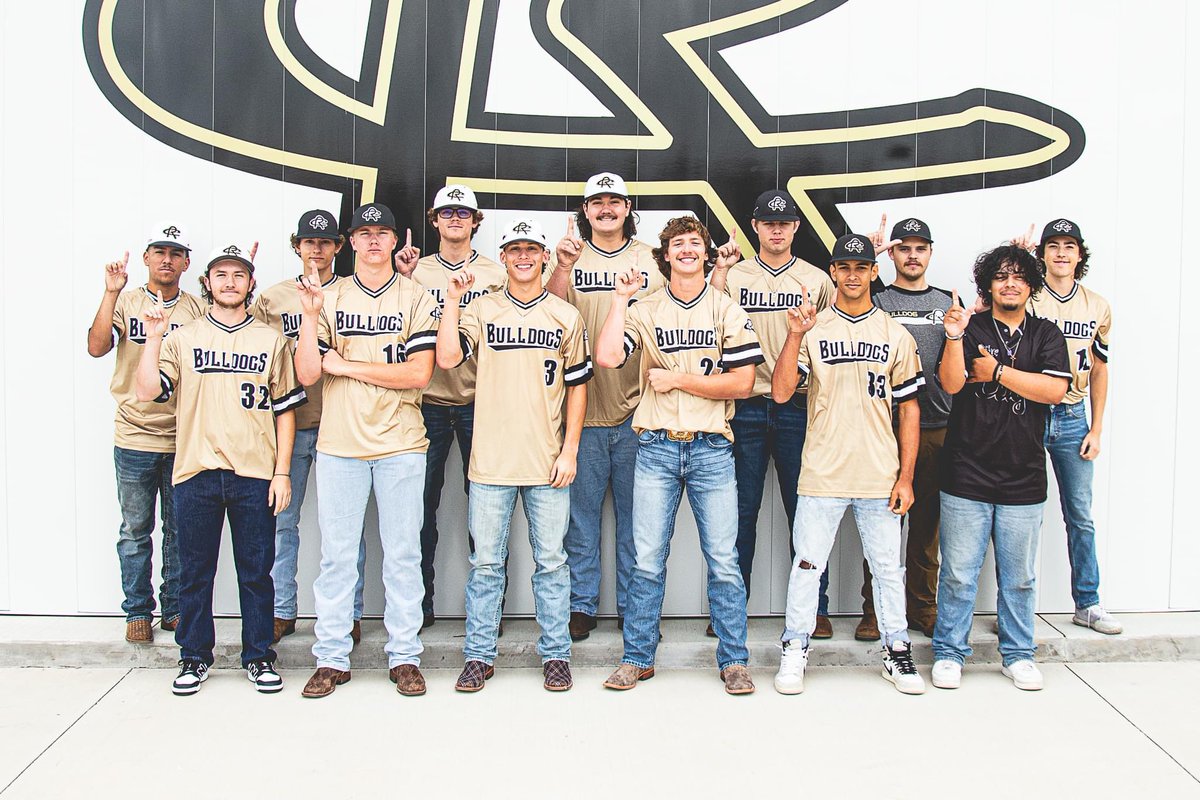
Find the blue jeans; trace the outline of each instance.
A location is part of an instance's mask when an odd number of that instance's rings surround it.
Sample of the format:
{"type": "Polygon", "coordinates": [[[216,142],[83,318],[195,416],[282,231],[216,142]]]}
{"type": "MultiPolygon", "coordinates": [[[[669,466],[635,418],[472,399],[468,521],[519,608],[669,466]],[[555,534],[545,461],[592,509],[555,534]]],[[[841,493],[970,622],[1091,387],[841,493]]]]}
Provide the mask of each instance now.
{"type": "Polygon", "coordinates": [[[1068,552],[1071,569],[1071,592],[1077,610],[1099,604],[1099,573],[1095,539],[1095,529],[1092,517],[1092,494],[1094,462],[1082,458],[1079,453],[1084,437],[1090,431],[1084,401],[1073,404],[1060,404],[1052,406],[1048,415],[1044,443],[1049,455],[1058,484],[1062,511],[1067,533],[1068,552]]]}
{"type": "Polygon", "coordinates": [[[179,528],[178,543],[181,571],[179,624],[175,634],[182,658],[196,660],[212,665],[215,634],[212,610],[213,587],[224,523],[228,516],[238,582],[242,627],[242,665],[261,660],[274,661],[277,655],[270,647],[273,631],[272,611],[273,589],[270,570],[274,560],[275,519],[268,502],[269,481],[239,476],[228,470],[206,470],[175,486],[179,528]]]}
{"type": "Polygon", "coordinates": [[[318,452],[316,459],[319,521],[322,539],[321,571],[314,585],[317,640],[312,649],[318,665],[345,671],[350,669],[351,636],[358,557],[368,500],[373,488],[378,509],[379,531],[383,552],[382,573],[385,595],[384,623],[389,636],[385,647],[390,668],[403,664],[418,664],[423,649],[418,634],[422,622],[421,603],[423,592],[420,569],[421,494],[425,470],[425,453],[409,453],[373,460],[340,457],[318,452]]]}
{"type": "Polygon", "coordinates": [[[474,404],[451,406],[422,403],[422,413],[429,443],[424,486],[424,520],[421,530],[421,566],[424,588],[423,613],[432,614],[434,610],[435,578],[435,559],[439,536],[437,525],[437,515],[445,480],[445,467],[453,441],[456,437],[462,462],[464,492],[468,487],[467,471],[469,463],[474,421],[474,404]]]}
{"type": "Polygon", "coordinates": [[[554,489],[548,485],[530,486],[502,486],[471,482],[469,490],[469,524],[475,543],[466,590],[466,631],[464,654],[465,660],[480,660],[492,665],[497,655],[497,642],[504,592],[507,584],[506,567],[511,519],[519,493],[527,520],[535,569],[532,580],[536,616],[541,632],[537,646],[543,661],[570,659],[571,643],[568,629],[569,613],[570,575],[564,544],[569,518],[570,493],[568,487],[554,489]]]}
{"type": "Polygon", "coordinates": [[[783,641],[797,640],[806,648],[816,623],[817,607],[818,570],[824,571],[846,508],[852,509],[866,559],[871,569],[875,611],[884,643],[889,648],[896,643],[909,641],[906,618],[904,569],[900,566],[901,518],[890,510],[887,498],[822,497],[801,495],[798,502],[793,538],[795,553],[789,578],[783,641]]]}
{"type": "Polygon", "coordinates": [[[748,663],[746,593],[737,558],[737,494],[731,442],[719,434],[697,433],[693,442],[670,441],[663,430],[641,432],[636,466],[633,520],[636,562],[629,584],[624,630],[624,662],[646,669],[653,664],[659,640],[659,627],[665,589],[666,567],[677,511],[685,488],[693,511],[708,572],[707,590],[712,623],[718,639],[716,655],[719,668],[748,663]]]}
{"type": "Polygon", "coordinates": [[[638,445],[630,420],[614,426],[596,426],[583,428],[578,450],[576,479],[570,487],[570,523],[565,543],[571,576],[570,610],[594,616],[598,613],[601,578],[600,562],[602,506],[611,483],[613,493],[616,528],[616,607],[619,616],[624,616],[628,581],[635,560],[632,525],[634,474],[638,445]]]}
{"type": "MultiPolygon", "coordinates": [[[[734,456],[738,496],[738,526],[737,549],[740,567],[748,596],[751,588],[751,576],[758,532],[758,519],[762,503],[768,460],[774,457],[777,477],[789,530],[793,532],[797,499],[797,489],[807,425],[806,395],[797,394],[787,403],[776,403],[769,397],[758,397],[737,401],[734,416],[730,422],[734,435],[734,456]]],[[[817,614],[828,615],[828,568],[820,576],[817,614]]],[[[794,545],[789,537],[793,561],[795,556],[794,545]]]]}
{"type": "Polygon", "coordinates": [[[128,621],[152,618],[155,605],[152,582],[152,538],[156,498],[160,504],[163,534],[160,596],[159,600],[163,618],[169,620],[179,615],[178,596],[179,567],[174,508],[174,490],[171,483],[174,453],[156,453],[113,447],[118,496],[122,519],[117,546],[124,599],[122,606],[128,621]]]}
{"type": "MultiPolygon", "coordinates": [[[[318,427],[296,431],[289,471],[291,476],[292,494],[290,505],[276,517],[276,549],[275,562],[271,572],[275,587],[274,614],[276,618],[291,620],[297,618],[297,596],[298,588],[296,579],[299,542],[299,524],[301,511],[305,497],[310,470],[315,458],[318,427]]],[[[359,576],[355,591],[354,606],[354,619],[361,619],[363,611],[364,574],[366,550],[364,538],[360,543],[358,568],[359,576]]]]}
{"type": "Polygon", "coordinates": [[[972,652],[968,643],[980,574],[989,542],[994,543],[998,585],[999,648],[1004,666],[1033,658],[1036,647],[1034,640],[1036,560],[1044,503],[1029,505],[997,505],[966,499],[942,491],[940,540],[941,566],[937,597],[938,611],[933,638],[934,657],[963,663],[972,652]]]}

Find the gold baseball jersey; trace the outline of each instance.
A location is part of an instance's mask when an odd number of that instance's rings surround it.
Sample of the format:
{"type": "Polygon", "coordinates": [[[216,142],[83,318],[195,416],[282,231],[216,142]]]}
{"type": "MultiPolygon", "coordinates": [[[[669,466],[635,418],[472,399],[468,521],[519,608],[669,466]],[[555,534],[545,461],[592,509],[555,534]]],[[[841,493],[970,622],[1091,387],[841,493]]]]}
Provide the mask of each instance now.
{"type": "MultiPolygon", "coordinates": [[[[639,300],[662,288],[665,281],[653,257],[651,247],[640,241],[631,239],[619,249],[611,252],[603,250],[586,241],[580,257],[571,269],[566,299],[578,309],[591,336],[598,335],[610,310],[617,274],[636,268],[643,276],[643,284],[634,300],[639,300]]],[[[639,403],[640,357],[636,354],[618,369],[597,368],[595,376],[589,387],[585,426],[612,426],[625,422],[639,403]]]]}
{"type": "Polygon", "coordinates": [[[823,497],[888,498],[899,474],[898,445],[892,422],[893,401],[900,402],[914,399],[925,384],[916,343],[911,334],[888,314],[875,307],[859,316],[848,316],[834,305],[819,313],[814,326],[802,340],[797,364],[808,385],[808,422],[797,493],[823,497]]]}
{"type": "MultiPolygon", "coordinates": [[[[502,290],[507,282],[507,271],[499,264],[473,251],[469,259],[464,262],[452,263],[435,254],[420,259],[411,277],[427,290],[437,303],[439,311],[444,307],[445,291],[452,276],[465,268],[475,276],[474,286],[460,299],[460,308],[464,309],[474,300],[486,294],[502,290]]],[[[473,402],[475,393],[475,361],[468,361],[451,370],[446,370],[436,367],[430,383],[423,394],[422,401],[436,405],[459,406],[473,402]]]]}
{"type": "MultiPolygon", "coordinates": [[[[292,345],[293,351],[299,335],[301,315],[298,287],[300,276],[280,282],[259,294],[249,311],[256,318],[282,333],[292,345]]],[[[308,401],[296,411],[296,430],[306,430],[319,427],[323,402],[323,379],[305,388],[308,401]]],[[[328,290],[343,278],[335,274],[321,287],[328,290]]]]}
{"type": "Polygon", "coordinates": [[[458,326],[464,357],[477,363],[475,422],[469,469],[470,481],[495,485],[543,485],[549,483],[551,470],[562,449],[565,423],[564,406],[567,387],[585,383],[594,375],[586,331],[580,313],[570,304],[546,292],[528,303],[516,300],[506,290],[479,297],[464,310],[458,326]]]}
{"type": "MultiPolygon", "coordinates": [[[[395,272],[377,291],[366,288],[355,274],[326,291],[318,328],[318,347],[322,355],[332,348],[348,361],[387,364],[403,363],[413,354],[435,350],[439,312],[436,302],[419,284],[395,272]]],[[[421,389],[390,389],[343,376],[325,375],[324,407],[316,450],[334,456],[372,460],[413,452],[426,452],[428,445],[420,405],[421,389]]]]}
{"type": "MultiPolygon", "coordinates": [[[[112,341],[116,351],[114,370],[110,388],[117,405],[114,444],[125,449],[163,453],[175,452],[176,446],[176,408],[173,400],[162,403],[138,401],[136,395],[136,369],[146,341],[144,314],[157,304],[157,298],[145,286],[120,293],[114,308],[112,324],[112,341]]],[[[163,303],[169,314],[170,333],[204,314],[204,305],[200,299],[181,290],[173,300],[163,303]]]]}
{"type": "Polygon", "coordinates": [[[228,327],[207,314],[165,337],[160,356],[161,403],[176,399],[179,429],[172,484],[177,485],[205,470],[230,470],[243,477],[270,480],[275,472],[277,449],[275,417],[305,404],[307,395],[295,376],[292,347],[280,333],[249,315],[239,324],[228,327]]]}
{"type": "MultiPolygon", "coordinates": [[[[803,300],[802,286],[808,290],[809,298],[820,312],[833,302],[835,289],[829,273],[795,257],[778,269],[773,269],[757,256],[737,264],[728,271],[726,281],[726,293],[749,314],[761,345],[765,361],[757,367],[752,396],[770,396],[773,370],[787,336],[787,310],[801,305],[803,300]]],[[[797,391],[806,391],[802,385],[797,391]]]]}
{"type": "Polygon", "coordinates": [[[709,375],[743,366],[762,364],[764,357],[748,314],[727,296],[706,284],[699,296],[687,302],[677,299],[667,287],[632,305],[627,312],[624,340],[626,358],[639,349],[643,352],[639,374],[641,397],[633,416],[633,427],[638,432],[660,429],[721,434],[732,441],[734,437],[728,421],[734,413],[734,401],[703,398],[678,389],[661,394],[650,387],[646,375],[649,369],[658,368],[701,375],[709,375]]]}
{"type": "Polygon", "coordinates": [[[1093,357],[1107,363],[1109,358],[1109,339],[1111,323],[1111,311],[1109,303],[1100,295],[1077,282],[1066,296],[1057,295],[1048,285],[1029,304],[1029,310],[1036,315],[1052,321],[1059,327],[1066,340],[1072,371],[1072,381],[1062,403],[1074,404],[1083,400],[1087,394],[1093,357]]]}

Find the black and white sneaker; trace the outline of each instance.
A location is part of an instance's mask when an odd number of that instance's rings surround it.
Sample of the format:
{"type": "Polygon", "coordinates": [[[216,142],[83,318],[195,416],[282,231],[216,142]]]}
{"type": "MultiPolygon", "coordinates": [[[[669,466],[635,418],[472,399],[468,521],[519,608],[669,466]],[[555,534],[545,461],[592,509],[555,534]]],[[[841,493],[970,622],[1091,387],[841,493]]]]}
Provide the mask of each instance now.
{"type": "Polygon", "coordinates": [[[882,675],[894,684],[899,691],[906,694],[923,694],[925,690],[925,684],[913,661],[911,653],[911,644],[907,642],[895,642],[893,646],[883,648],[883,666],[882,675]]]}
{"type": "Polygon", "coordinates": [[[260,660],[247,664],[245,668],[248,679],[255,684],[257,691],[264,693],[275,693],[281,691],[283,687],[282,678],[275,670],[271,661],[260,660]]]}
{"type": "Polygon", "coordinates": [[[199,691],[203,682],[207,679],[209,668],[203,661],[186,659],[179,661],[180,670],[172,685],[173,694],[183,696],[194,694],[199,691]]]}

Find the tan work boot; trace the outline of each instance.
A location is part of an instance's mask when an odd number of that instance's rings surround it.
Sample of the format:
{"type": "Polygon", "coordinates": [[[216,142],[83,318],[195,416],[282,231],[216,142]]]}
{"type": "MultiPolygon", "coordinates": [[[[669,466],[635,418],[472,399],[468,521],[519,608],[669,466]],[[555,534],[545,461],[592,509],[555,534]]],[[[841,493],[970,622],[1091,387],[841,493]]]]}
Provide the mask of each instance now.
{"type": "Polygon", "coordinates": [[[418,667],[412,664],[402,664],[389,669],[389,679],[396,684],[397,692],[405,696],[420,696],[425,694],[427,689],[425,680],[418,667]]]}
{"type": "Polygon", "coordinates": [[[622,663],[609,677],[604,683],[604,687],[615,690],[623,691],[635,688],[638,682],[651,679],[656,674],[653,666],[644,669],[632,664],[622,663]]]}
{"type": "Polygon", "coordinates": [[[865,614],[862,618],[855,630],[854,638],[859,641],[876,641],[880,639],[880,631],[879,631],[876,617],[872,614],[865,614]]]}
{"type": "Polygon", "coordinates": [[[276,617],[273,621],[273,633],[272,644],[278,643],[282,638],[295,632],[296,628],[296,619],[284,619],[276,617]]]}
{"type": "Polygon", "coordinates": [[[318,698],[325,697],[333,693],[337,686],[351,681],[351,672],[327,667],[319,667],[306,684],[302,691],[302,696],[308,698],[318,698]]]}
{"type": "Polygon", "coordinates": [[[816,624],[810,638],[815,639],[830,639],[833,635],[833,631],[831,621],[829,617],[825,615],[817,615],[816,620],[816,624]]]}
{"type": "Polygon", "coordinates": [[[146,619],[127,621],[125,639],[129,642],[139,644],[145,644],[152,643],[153,639],[152,626],[151,620],[146,619]]]}
{"type": "Polygon", "coordinates": [[[745,665],[734,664],[721,671],[721,678],[725,685],[726,693],[732,695],[740,695],[752,693],[756,690],[749,671],[745,665]]]}

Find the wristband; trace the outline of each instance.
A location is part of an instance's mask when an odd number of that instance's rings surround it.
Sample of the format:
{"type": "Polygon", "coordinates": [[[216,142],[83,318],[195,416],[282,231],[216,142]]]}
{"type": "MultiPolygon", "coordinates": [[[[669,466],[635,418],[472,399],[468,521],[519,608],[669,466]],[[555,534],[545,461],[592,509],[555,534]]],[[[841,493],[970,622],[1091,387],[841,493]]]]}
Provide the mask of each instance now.
{"type": "Polygon", "coordinates": [[[1004,365],[998,362],[993,378],[993,382],[999,383],[1002,377],[1004,369],[1004,365]]]}
{"type": "Polygon", "coordinates": [[[948,341],[958,341],[964,338],[965,334],[965,330],[964,333],[961,333],[957,336],[951,336],[947,334],[943,337],[948,341]]]}
{"type": "Polygon", "coordinates": [[[274,476],[278,476],[289,477],[290,479],[290,473],[274,473],[274,476]]]}

